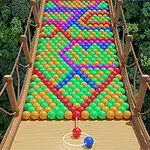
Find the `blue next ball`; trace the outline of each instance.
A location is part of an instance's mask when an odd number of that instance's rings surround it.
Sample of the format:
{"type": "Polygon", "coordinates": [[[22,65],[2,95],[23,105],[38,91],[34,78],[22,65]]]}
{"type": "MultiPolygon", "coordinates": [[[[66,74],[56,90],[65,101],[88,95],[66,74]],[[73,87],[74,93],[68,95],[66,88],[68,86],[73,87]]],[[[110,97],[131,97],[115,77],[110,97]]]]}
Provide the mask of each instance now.
{"type": "Polygon", "coordinates": [[[93,143],[94,143],[94,139],[90,136],[87,136],[84,140],[85,146],[88,147],[92,147],[93,143]]]}

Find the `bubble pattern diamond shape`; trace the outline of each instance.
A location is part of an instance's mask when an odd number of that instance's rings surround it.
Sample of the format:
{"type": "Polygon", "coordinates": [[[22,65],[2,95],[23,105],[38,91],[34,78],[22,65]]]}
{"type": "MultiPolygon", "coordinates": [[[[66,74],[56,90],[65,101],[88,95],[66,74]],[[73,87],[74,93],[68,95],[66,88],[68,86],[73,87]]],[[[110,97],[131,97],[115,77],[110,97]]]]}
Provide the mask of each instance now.
{"type": "Polygon", "coordinates": [[[39,41],[33,72],[26,102],[22,116],[22,118],[26,120],[31,119],[35,120],[38,119],[43,120],[47,119],[51,120],[56,119],[60,120],[63,119],[74,119],[78,113],[80,119],[98,119],[102,120],[107,119],[129,119],[131,116],[122,78],[120,73],[116,47],[114,40],[108,2],[107,0],[79,0],[75,1],[63,0],[46,0],[45,7],[43,15],[42,24],[39,41]]]}

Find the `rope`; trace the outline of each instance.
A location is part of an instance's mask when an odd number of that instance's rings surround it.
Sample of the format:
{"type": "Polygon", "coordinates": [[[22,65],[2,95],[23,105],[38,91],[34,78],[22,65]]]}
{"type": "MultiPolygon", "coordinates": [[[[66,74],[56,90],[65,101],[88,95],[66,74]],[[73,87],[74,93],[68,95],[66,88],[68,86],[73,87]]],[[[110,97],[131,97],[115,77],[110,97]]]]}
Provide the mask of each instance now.
{"type": "MultiPolygon", "coordinates": [[[[22,42],[17,56],[18,57],[16,57],[14,65],[10,74],[12,76],[16,68],[16,70],[18,81],[18,86],[19,84],[18,91],[18,96],[20,92],[20,80],[19,82],[20,78],[19,74],[18,65],[19,65],[25,68],[29,67],[31,65],[29,64],[25,66],[19,63],[20,54],[21,54],[23,46],[23,44],[22,42]]],[[[31,6],[31,7],[27,23],[24,34],[25,36],[27,32],[28,31],[26,30],[31,31],[29,30],[28,29],[30,23],[31,17],[33,10],[33,6],[31,6]]],[[[0,97],[2,95],[7,85],[7,83],[5,83],[2,88],[0,92],[0,97]]],[[[4,109],[0,107],[0,110],[9,115],[14,115],[14,113],[10,113],[5,110],[4,109]]],[[[29,40],[31,40],[31,37],[29,37],[29,40]]]]}
{"type": "Polygon", "coordinates": [[[139,112],[138,114],[140,115],[144,115],[150,113],[150,109],[145,112],[141,113],[139,112]]]}
{"type": "Polygon", "coordinates": [[[0,92],[0,97],[2,95],[7,85],[7,83],[5,83],[0,92]]]}
{"type": "Polygon", "coordinates": [[[28,19],[27,24],[25,30],[24,35],[26,35],[30,22],[32,13],[33,11],[33,6],[31,6],[31,7],[28,19]]]}
{"type": "Polygon", "coordinates": [[[20,92],[20,76],[18,68],[18,64],[17,64],[16,68],[17,80],[18,78],[17,83],[17,88],[18,86],[17,93],[17,98],[19,98],[20,92]]]}
{"type": "Polygon", "coordinates": [[[133,66],[135,66],[136,63],[135,62],[130,65],[127,65],[125,64],[126,67],[129,68],[133,66]]]}
{"type": "Polygon", "coordinates": [[[1,107],[0,106],[0,111],[1,111],[10,116],[15,116],[16,112],[11,113],[7,111],[1,107]]]}
{"type": "Polygon", "coordinates": [[[135,66],[134,76],[133,81],[134,93],[134,97],[136,97],[136,82],[137,70],[137,66],[135,66]]]}
{"type": "MultiPolygon", "coordinates": [[[[130,41],[131,48],[135,61],[136,64],[139,71],[142,76],[143,74],[143,73],[140,66],[137,58],[135,53],[134,48],[131,42],[130,41]]],[[[124,13],[122,6],[120,6],[121,14],[122,12],[122,17],[124,24],[125,29],[127,33],[127,35],[129,35],[129,31],[127,25],[127,24],[124,13]]],[[[150,92],[150,87],[149,83],[146,83],[149,90],[150,92]]]]}
{"type": "Polygon", "coordinates": [[[18,62],[18,65],[24,68],[26,68],[30,67],[30,64],[24,65],[18,62]]]}
{"type": "Polygon", "coordinates": [[[32,48],[31,41],[31,36],[30,29],[30,25],[29,23],[28,30],[28,35],[29,39],[28,37],[29,41],[30,50],[31,52],[31,46],[32,48]]]}
{"type": "Polygon", "coordinates": [[[10,75],[12,76],[18,63],[18,61],[20,57],[21,52],[23,47],[23,43],[21,43],[21,46],[18,53],[17,57],[15,61],[15,63],[12,70],[10,75]]]}

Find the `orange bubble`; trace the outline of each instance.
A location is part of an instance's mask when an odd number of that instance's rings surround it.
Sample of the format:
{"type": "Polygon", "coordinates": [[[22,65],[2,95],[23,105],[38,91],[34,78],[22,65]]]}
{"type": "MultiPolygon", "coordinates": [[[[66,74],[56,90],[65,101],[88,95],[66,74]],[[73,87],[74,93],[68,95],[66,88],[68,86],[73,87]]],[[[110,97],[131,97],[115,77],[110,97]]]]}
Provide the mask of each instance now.
{"type": "Polygon", "coordinates": [[[118,97],[120,96],[115,95],[111,97],[114,99],[117,100],[121,99],[118,97]]]}
{"type": "Polygon", "coordinates": [[[111,97],[110,95],[106,95],[105,97],[108,101],[109,99],[110,101],[111,97]]]}
{"type": "Polygon", "coordinates": [[[47,107],[43,109],[47,112],[47,113],[52,110],[51,107],[47,107]]]}
{"type": "Polygon", "coordinates": [[[123,117],[126,119],[130,119],[131,117],[131,112],[130,111],[126,111],[123,113],[123,117]]]}
{"type": "Polygon", "coordinates": [[[47,94],[45,92],[41,92],[38,94],[42,97],[47,94]]]}
{"type": "Polygon", "coordinates": [[[31,118],[34,120],[38,119],[39,113],[37,111],[33,111],[31,114],[31,118]]]}
{"type": "Polygon", "coordinates": [[[122,119],[123,115],[124,114],[120,111],[116,111],[115,114],[115,118],[118,119],[122,119]]]}
{"type": "Polygon", "coordinates": [[[120,102],[119,104],[118,102],[113,105],[118,108],[121,107],[120,102]]]}
{"type": "Polygon", "coordinates": [[[49,104],[53,102],[51,99],[47,99],[46,102],[49,104]]]}
{"type": "Polygon", "coordinates": [[[36,97],[35,96],[39,94],[37,92],[33,92],[32,95],[32,96],[36,97]]]}
{"type": "Polygon", "coordinates": [[[110,110],[110,111],[107,112],[107,118],[110,119],[114,119],[115,113],[114,112],[110,110]]]}
{"type": "Polygon", "coordinates": [[[120,80],[122,79],[122,76],[119,74],[117,74],[116,77],[117,78],[120,80]]]}
{"type": "Polygon", "coordinates": [[[45,111],[41,111],[39,114],[39,118],[43,120],[46,119],[47,119],[47,112],[45,111]]]}
{"type": "Polygon", "coordinates": [[[110,109],[106,106],[102,107],[102,110],[106,112],[110,111],[108,110],[110,109]]]}
{"type": "Polygon", "coordinates": [[[105,106],[103,102],[102,104],[101,102],[97,105],[101,108],[103,108],[105,106]]]}
{"type": "Polygon", "coordinates": [[[34,85],[33,87],[35,90],[40,88],[39,85],[34,85]]]}
{"type": "Polygon", "coordinates": [[[114,106],[110,108],[111,111],[116,112],[118,110],[117,107],[114,106]]]}
{"type": "Polygon", "coordinates": [[[124,103],[124,100],[120,99],[118,99],[117,102],[121,104],[124,103]]]}
{"type": "Polygon", "coordinates": [[[38,76],[34,74],[33,76],[32,74],[31,80],[34,81],[37,77],[38,79],[38,76]]]}
{"type": "Polygon", "coordinates": [[[120,97],[122,94],[121,92],[116,92],[115,94],[120,97]]]}
{"type": "Polygon", "coordinates": [[[72,105],[76,108],[79,108],[81,105],[78,103],[74,103],[74,105],[72,105]]]}
{"type": "Polygon", "coordinates": [[[88,96],[84,95],[81,97],[83,100],[87,100],[88,98],[88,96]]]}
{"type": "Polygon", "coordinates": [[[35,104],[33,103],[37,103],[37,100],[36,99],[32,99],[31,98],[30,103],[35,104]]]}
{"type": "Polygon", "coordinates": [[[108,91],[108,95],[112,96],[110,97],[114,96],[114,92],[110,91],[109,93],[108,91]]]}
{"type": "Polygon", "coordinates": [[[40,86],[44,85],[43,82],[39,82],[38,85],[40,86]]]}
{"type": "Polygon", "coordinates": [[[39,107],[41,105],[38,103],[34,103],[33,106],[35,108],[39,107]]]}
{"type": "Polygon", "coordinates": [[[109,92],[111,91],[107,88],[105,88],[104,91],[108,93],[109,92]]]}
{"type": "Polygon", "coordinates": [[[26,111],[25,110],[22,114],[22,118],[25,120],[28,120],[30,117],[30,112],[26,111]]]}
{"type": "Polygon", "coordinates": [[[40,113],[42,110],[43,112],[43,108],[41,106],[37,106],[39,107],[36,107],[36,111],[40,113]]]}
{"type": "Polygon", "coordinates": [[[37,95],[35,97],[36,101],[37,100],[41,99],[41,96],[37,95]]]}
{"type": "Polygon", "coordinates": [[[49,99],[49,96],[45,95],[41,97],[45,100],[49,99]]]}
{"type": "Polygon", "coordinates": [[[49,107],[53,108],[57,105],[56,104],[52,102],[52,103],[49,104],[49,107]]]}
{"type": "Polygon", "coordinates": [[[87,111],[83,111],[81,114],[81,118],[87,120],[85,119],[89,119],[89,112],[87,111]]]}
{"type": "Polygon", "coordinates": [[[72,119],[72,115],[73,115],[71,111],[66,111],[65,114],[65,118],[69,120],[70,119],[72,119]]]}
{"type": "Polygon", "coordinates": [[[107,99],[102,99],[102,101],[101,102],[105,104],[109,102],[108,101],[107,99]]]}

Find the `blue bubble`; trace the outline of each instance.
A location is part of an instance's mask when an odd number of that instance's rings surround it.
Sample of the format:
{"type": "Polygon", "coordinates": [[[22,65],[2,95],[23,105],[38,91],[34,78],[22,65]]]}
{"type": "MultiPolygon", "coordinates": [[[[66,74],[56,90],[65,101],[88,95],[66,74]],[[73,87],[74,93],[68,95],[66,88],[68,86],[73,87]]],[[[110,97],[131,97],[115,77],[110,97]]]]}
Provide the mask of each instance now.
{"type": "Polygon", "coordinates": [[[84,143],[86,147],[92,147],[93,143],[94,145],[94,140],[91,136],[87,136],[84,140],[84,143]]]}

